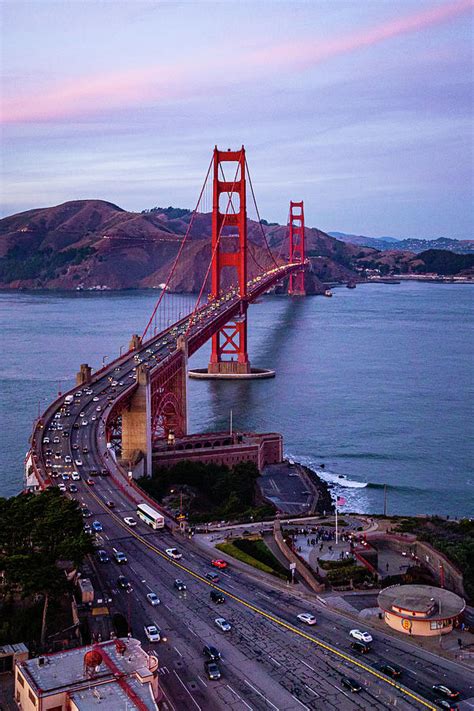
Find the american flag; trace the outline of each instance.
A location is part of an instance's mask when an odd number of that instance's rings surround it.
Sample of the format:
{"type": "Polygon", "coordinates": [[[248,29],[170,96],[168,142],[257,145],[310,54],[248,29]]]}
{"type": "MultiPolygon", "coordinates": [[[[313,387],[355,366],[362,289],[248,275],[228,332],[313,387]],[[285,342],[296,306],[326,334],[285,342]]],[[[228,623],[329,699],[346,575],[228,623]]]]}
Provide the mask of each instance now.
{"type": "Polygon", "coordinates": [[[337,506],[341,506],[345,504],[346,504],[346,500],[344,497],[340,496],[338,496],[337,499],[337,506]]]}

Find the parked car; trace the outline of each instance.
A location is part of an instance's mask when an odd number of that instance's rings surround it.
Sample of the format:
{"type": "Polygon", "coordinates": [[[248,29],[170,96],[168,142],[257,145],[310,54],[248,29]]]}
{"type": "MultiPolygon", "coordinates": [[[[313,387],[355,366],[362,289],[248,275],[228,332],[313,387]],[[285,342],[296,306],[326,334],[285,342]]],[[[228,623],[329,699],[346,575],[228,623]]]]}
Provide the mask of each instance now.
{"type": "Polygon", "coordinates": [[[349,632],[350,636],[357,640],[367,643],[369,643],[373,641],[372,637],[368,632],[359,630],[360,629],[353,629],[349,632]]]}
{"type": "Polygon", "coordinates": [[[301,613],[297,615],[297,619],[309,625],[314,625],[318,622],[316,618],[313,614],[309,613],[301,613]]]}

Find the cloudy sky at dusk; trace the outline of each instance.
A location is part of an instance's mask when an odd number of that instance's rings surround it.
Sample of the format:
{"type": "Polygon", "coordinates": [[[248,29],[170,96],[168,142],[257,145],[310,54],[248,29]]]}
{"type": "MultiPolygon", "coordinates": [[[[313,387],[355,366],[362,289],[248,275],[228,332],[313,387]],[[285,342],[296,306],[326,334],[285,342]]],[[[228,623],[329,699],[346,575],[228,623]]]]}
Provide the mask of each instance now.
{"type": "Polygon", "coordinates": [[[0,4],[2,45],[2,118],[1,215],[80,198],[102,198],[134,211],[157,205],[194,206],[215,143],[221,148],[246,146],[262,217],[285,222],[289,199],[304,199],[307,225],[368,235],[473,238],[473,2],[469,0],[334,0],[227,2],[192,2],[64,0],[4,0],[0,4]]]}

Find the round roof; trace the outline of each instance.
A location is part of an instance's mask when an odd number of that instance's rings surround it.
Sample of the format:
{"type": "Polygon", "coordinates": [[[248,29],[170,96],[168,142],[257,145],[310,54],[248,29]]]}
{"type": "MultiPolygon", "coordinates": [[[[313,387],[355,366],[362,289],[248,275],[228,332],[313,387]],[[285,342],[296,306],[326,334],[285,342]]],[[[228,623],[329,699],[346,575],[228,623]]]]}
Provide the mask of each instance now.
{"type": "Polygon", "coordinates": [[[382,610],[404,617],[404,611],[418,613],[421,619],[434,620],[455,617],[465,609],[465,602],[463,598],[452,592],[438,587],[426,585],[395,585],[382,590],[378,597],[378,605],[382,610]],[[399,608],[403,611],[396,610],[393,607],[399,608]]]}

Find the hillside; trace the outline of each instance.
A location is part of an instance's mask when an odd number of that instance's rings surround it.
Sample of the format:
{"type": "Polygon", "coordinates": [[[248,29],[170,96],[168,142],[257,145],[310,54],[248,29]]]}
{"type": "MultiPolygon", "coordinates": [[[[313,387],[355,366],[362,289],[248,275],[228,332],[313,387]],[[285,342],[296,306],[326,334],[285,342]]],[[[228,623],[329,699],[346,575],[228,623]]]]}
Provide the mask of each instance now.
{"type": "MultiPolygon", "coordinates": [[[[191,211],[179,208],[155,208],[139,213],[128,212],[111,203],[99,200],[79,200],[52,207],[35,209],[0,219],[0,289],[118,289],[155,288],[165,282],[191,218],[191,211]]],[[[383,251],[338,240],[316,228],[305,228],[306,251],[312,265],[305,278],[308,293],[321,294],[325,292],[325,283],[364,280],[367,270],[384,275],[435,272],[449,275],[461,273],[473,268],[468,255],[454,255],[450,252],[441,252],[441,256],[434,257],[431,250],[418,254],[393,248],[383,251]]],[[[175,292],[198,292],[207,271],[211,254],[211,214],[197,214],[170,287],[175,292]]],[[[263,231],[276,259],[281,263],[288,255],[287,226],[262,221],[262,225],[248,220],[248,273],[251,278],[273,264],[264,244],[263,231]]],[[[231,243],[233,237],[226,235],[222,239],[231,243]]],[[[230,284],[230,274],[225,279],[230,284]]]]}
{"type": "Polygon", "coordinates": [[[414,253],[418,253],[430,250],[445,250],[459,254],[474,254],[474,240],[458,240],[444,237],[431,240],[413,238],[397,239],[390,237],[373,238],[360,235],[356,235],[339,232],[328,232],[329,235],[347,243],[374,248],[381,251],[408,251],[414,253]]]}

